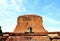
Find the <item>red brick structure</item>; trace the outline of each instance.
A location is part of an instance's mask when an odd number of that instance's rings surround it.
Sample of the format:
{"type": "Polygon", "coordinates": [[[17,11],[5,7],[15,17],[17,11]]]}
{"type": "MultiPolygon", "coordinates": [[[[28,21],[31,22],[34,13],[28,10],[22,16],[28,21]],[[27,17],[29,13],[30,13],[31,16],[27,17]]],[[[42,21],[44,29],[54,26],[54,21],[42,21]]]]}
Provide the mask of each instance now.
{"type": "Polygon", "coordinates": [[[60,41],[60,32],[49,32],[45,30],[42,23],[44,23],[42,21],[42,17],[41,16],[33,15],[22,15],[24,16],[19,16],[17,20],[17,24],[15,30],[14,28],[14,32],[7,32],[0,34],[0,41],[60,41]]]}
{"type": "Polygon", "coordinates": [[[15,29],[14,32],[19,33],[21,33],[28,32],[28,28],[31,27],[32,28],[32,32],[46,32],[47,34],[47,32],[44,28],[42,22],[43,24],[42,19],[42,17],[41,16],[33,15],[25,15],[23,16],[19,16],[17,20],[17,24],[15,29]]]}

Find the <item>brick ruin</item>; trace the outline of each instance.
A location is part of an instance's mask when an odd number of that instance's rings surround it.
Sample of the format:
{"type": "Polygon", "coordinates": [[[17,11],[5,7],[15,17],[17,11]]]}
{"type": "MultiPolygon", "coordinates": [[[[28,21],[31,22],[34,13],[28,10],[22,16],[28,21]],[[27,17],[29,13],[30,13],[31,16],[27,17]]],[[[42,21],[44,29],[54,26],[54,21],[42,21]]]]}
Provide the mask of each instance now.
{"type": "Polygon", "coordinates": [[[25,15],[23,16],[19,16],[17,21],[17,25],[14,31],[14,32],[19,33],[21,33],[28,32],[28,28],[31,27],[32,28],[32,32],[47,32],[44,28],[42,24],[42,17],[41,16],[31,15],[25,15]]]}
{"type": "MultiPolygon", "coordinates": [[[[44,29],[44,27],[43,27],[43,21],[42,21],[42,17],[41,16],[37,16],[37,15],[23,15],[23,16],[19,16],[17,20],[17,25],[16,25],[16,28],[14,29],[14,32],[5,32],[5,33],[3,33],[2,32],[0,33],[0,41],[60,41],[60,32],[49,32],[46,29],[44,29]]],[[[1,28],[1,27],[0,28],[1,28]]],[[[0,30],[1,30],[1,29],[0,30]]]]}

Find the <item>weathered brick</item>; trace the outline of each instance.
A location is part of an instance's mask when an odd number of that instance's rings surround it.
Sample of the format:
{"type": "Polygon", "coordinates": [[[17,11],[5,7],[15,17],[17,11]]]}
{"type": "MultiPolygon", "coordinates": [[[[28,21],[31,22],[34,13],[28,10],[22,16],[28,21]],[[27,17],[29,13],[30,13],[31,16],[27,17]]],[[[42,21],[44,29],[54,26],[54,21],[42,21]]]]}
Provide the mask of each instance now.
{"type": "Polygon", "coordinates": [[[41,16],[33,15],[25,15],[23,16],[19,16],[17,20],[17,24],[15,29],[14,32],[19,33],[29,32],[28,31],[28,27],[32,27],[32,32],[47,32],[44,28],[42,24],[42,17],[41,16]]]}

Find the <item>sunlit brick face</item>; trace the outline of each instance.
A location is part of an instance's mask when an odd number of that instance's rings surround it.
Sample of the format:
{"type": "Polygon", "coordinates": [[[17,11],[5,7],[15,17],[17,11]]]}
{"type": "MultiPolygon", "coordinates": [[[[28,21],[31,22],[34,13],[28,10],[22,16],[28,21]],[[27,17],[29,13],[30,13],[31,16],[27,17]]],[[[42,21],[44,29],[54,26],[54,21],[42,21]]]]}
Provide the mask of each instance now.
{"type": "Polygon", "coordinates": [[[44,28],[42,24],[42,17],[41,16],[33,15],[25,15],[23,16],[19,16],[17,20],[17,24],[15,29],[14,32],[19,33],[21,33],[28,32],[28,28],[31,27],[32,28],[32,32],[47,32],[44,28]]]}

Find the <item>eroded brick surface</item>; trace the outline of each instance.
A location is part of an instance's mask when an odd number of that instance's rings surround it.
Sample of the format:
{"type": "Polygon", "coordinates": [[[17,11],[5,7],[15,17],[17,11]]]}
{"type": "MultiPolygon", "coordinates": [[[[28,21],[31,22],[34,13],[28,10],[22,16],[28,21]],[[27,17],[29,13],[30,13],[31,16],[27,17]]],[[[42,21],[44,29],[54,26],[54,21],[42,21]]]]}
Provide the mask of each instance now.
{"type": "Polygon", "coordinates": [[[50,41],[49,37],[47,36],[9,36],[9,38],[5,41],[50,41]]]}
{"type": "Polygon", "coordinates": [[[60,39],[52,39],[52,41],[60,41],[60,39]]]}
{"type": "Polygon", "coordinates": [[[32,32],[47,32],[44,28],[42,24],[42,17],[41,16],[33,15],[25,15],[23,16],[19,16],[17,20],[17,24],[15,29],[14,32],[19,33],[28,32],[28,27],[32,27],[32,32]]]}

